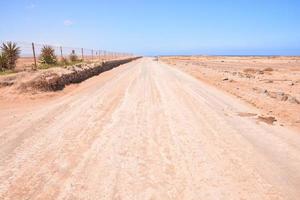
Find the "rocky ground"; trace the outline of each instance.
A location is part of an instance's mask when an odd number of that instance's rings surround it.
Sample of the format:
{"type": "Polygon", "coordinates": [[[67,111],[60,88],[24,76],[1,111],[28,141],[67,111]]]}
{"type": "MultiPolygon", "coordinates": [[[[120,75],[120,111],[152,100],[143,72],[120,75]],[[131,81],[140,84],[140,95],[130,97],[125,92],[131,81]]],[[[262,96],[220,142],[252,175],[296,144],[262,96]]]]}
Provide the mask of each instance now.
{"type": "Polygon", "coordinates": [[[238,97],[260,109],[264,114],[261,119],[269,123],[277,123],[283,126],[289,126],[300,131],[300,57],[232,57],[210,56],[187,57],[182,56],[180,57],[161,57],[160,60],[190,74],[195,77],[224,90],[238,97]]]}

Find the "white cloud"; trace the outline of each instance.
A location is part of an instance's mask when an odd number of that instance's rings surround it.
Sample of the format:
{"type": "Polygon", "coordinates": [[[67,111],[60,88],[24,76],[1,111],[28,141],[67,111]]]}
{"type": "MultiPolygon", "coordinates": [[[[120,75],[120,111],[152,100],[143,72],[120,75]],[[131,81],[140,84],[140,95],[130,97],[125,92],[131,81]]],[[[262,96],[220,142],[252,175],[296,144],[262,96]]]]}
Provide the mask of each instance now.
{"type": "Polygon", "coordinates": [[[68,19],[64,20],[63,24],[66,26],[70,26],[74,24],[75,23],[71,20],[68,19]]]}

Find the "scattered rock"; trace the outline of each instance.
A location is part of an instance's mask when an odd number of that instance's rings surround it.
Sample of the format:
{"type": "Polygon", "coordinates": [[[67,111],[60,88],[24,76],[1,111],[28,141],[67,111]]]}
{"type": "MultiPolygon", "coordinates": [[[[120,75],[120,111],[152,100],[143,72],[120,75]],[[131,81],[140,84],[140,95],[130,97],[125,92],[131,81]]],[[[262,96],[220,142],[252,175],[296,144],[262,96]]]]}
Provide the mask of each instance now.
{"type": "Polygon", "coordinates": [[[287,101],[287,100],[291,103],[300,104],[300,101],[296,98],[290,95],[283,92],[276,92],[268,91],[268,90],[256,87],[253,87],[255,88],[251,88],[258,93],[266,94],[267,96],[271,98],[280,100],[281,101],[287,101]]]}
{"type": "Polygon", "coordinates": [[[295,85],[294,82],[291,82],[290,84],[289,82],[289,86],[294,86],[295,85]]]}
{"type": "Polygon", "coordinates": [[[290,103],[300,104],[300,101],[294,97],[291,97],[288,99],[290,103]]]}
{"type": "Polygon", "coordinates": [[[289,98],[288,97],[285,93],[281,92],[267,92],[267,94],[269,97],[283,101],[285,101],[289,98]]]}
{"type": "Polygon", "coordinates": [[[264,74],[264,71],[258,70],[260,71],[257,71],[258,74],[264,74]]]}
{"type": "Polygon", "coordinates": [[[14,84],[14,81],[8,80],[2,80],[4,81],[0,81],[0,87],[3,87],[10,86],[14,84]]]}
{"type": "Polygon", "coordinates": [[[258,116],[258,118],[257,119],[262,122],[269,124],[271,124],[271,125],[275,122],[277,121],[276,118],[271,116],[267,117],[262,116],[258,116]]]}
{"type": "Polygon", "coordinates": [[[248,78],[255,78],[255,76],[254,75],[246,74],[245,77],[248,78]]]}
{"type": "Polygon", "coordinates": [[[253,90],[259,93],[268,93],[268,91],[267,90],[262,88],[255,87],[251,89],[253,89],[253,90]]]}
{"type": "Polygon", "coordinates": [[[225,81],[230,80],[228,78],[224,78],[221,80],[225,81]]]}

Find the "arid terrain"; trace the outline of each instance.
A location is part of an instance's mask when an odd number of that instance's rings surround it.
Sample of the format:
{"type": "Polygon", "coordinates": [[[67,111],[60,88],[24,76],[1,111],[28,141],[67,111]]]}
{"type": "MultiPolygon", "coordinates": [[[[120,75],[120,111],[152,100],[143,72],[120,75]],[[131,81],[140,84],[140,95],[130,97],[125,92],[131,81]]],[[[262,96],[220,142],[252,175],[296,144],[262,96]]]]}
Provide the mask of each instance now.
{"type": "Polygon", "coordinates": [[[247,58],[243,59],[216,57],[190,58],[166,57],[156,61],[152,58],[142,58],[120,66],[88,79],[78,84],[72,84],[57,92],[46,92],[37,94],[12,92],[9,86],[0,88],[0,192],[0,199],[44,199],[130,199],[178,199],[267,200],[277,200],[281,199],[298,200],[300,196],[300,145],[299,120],[299,62],[298,58],[267,59],[263,58],[247,58]],[[274,122],[273,117],[279,120],[274,122]]]}
{"type": "Polygon", "coordinates": [[[266,118],[266,122],[279,124],[282,126],[288,126],[300,131],[300,57],[254,57],[250,56],[242,57],[201,56],[187,57],[182,56],[180,57],[162,57],[161,60],[201,80],[236,96],[260,109],[266,118]]]}

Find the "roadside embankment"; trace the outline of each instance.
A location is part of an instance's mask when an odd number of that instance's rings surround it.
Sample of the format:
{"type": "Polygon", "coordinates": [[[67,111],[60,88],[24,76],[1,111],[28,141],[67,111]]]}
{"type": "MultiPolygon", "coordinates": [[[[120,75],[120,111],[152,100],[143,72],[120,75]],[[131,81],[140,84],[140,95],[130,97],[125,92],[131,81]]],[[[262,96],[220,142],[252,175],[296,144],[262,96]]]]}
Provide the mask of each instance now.
{"type": "Polygon", "coordinates": [[[37,91],[54,91],[61,90],[67,85],[75,83],[79,83],[91,77],[112,69],[126,63],[130,62],[139,58],[140,57],[133,57],[135,58],[130,58],[118,60],[108,61],[100,63],[86,64],[77,64],[65,68],[57,67],[52,68],[45,70],[41,70],[33,72],[23,72],[6,76],[0,77],[0,87],[13,86],[17,89],[24,92],[37,91]]]}

